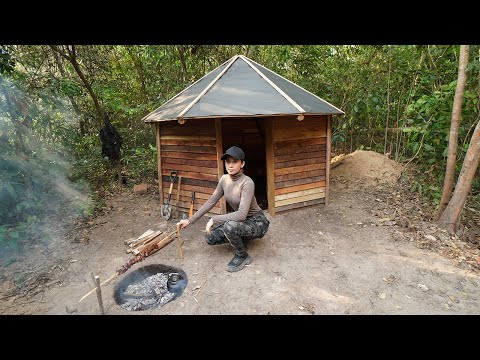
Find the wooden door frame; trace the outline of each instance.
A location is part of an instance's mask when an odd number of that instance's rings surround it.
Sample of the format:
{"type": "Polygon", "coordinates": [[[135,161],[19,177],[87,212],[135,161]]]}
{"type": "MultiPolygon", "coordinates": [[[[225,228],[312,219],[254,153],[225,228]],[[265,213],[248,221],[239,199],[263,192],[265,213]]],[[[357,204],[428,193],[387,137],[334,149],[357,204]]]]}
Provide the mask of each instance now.
{"type": "Polygon", "coordinates": [[[268,211],[271,216],[275,216],[275,194],[274,171],[274,160],[273,137],[273,131],[272,122],[273,120],[270,116],[265,119],[265,139],[266,161],[267,190],[268,211]]]}

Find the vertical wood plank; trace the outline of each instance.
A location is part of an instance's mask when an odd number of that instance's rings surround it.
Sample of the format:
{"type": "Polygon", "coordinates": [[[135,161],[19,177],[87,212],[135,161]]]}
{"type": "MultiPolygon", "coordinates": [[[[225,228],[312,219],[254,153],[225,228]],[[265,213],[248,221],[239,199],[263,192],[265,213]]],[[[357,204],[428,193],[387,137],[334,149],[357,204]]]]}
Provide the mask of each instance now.
{"type": "Polygon", "coordinates": [[[176,218],[180,220],[181,220],[179,216],[179,202],[180,198],[181,184],[182,177],[180,174],[178,178],[178,183],[176,199],[176,218]]]}
{"type": "Polygon", "coordinates": [[[99,276],[96,276],[92,273],[91,272],[92,279],[96,288],[97,299],[98,301],[101,315],[103,315],[105,314],[102,297],[101,289],[101,285],[100,281],[99,276]]]}
{"type": "Polygon", "coordinates": [[[162,177],[161,156],[161,137],[160,122],[156,122],[155,124],[156,128],[156,135],[157,157],[157,163],[158,179],[159,195],[160,205],[164,204],[163,203],[163,194],[162,177]]]}
{"type": "Polygon", "coordinates": [[[331,154],[331,147],[332,119],[332,115],[327,115],[326,124],[327,128],[327,132],[326,163],[326,174],[325,172],[326,184],[325,204],[326,206],[329,204],[330,182],[330,176],[331,154]]]}
{"type": "Polygon", "coordinates": [[[265,135],[266,157],[266,164],[267,186],[267,191],[268,211],[271,216],[275,216],[275,194],[274,171],[274,158],[273,137],[273,133],[272,118],[265,118],[265,135]]]}
{"type": "MultiPolygon", "coordinates": [[[[216,118],[215,121],[216,136],[217,152],[217,161],[218,177],[219,181],[220,179],[223,175],[223,160],[222,162],[221,157],[223,154],[223,146],[222,133],[221,118],[216,118]]],[[[223,196],[220,201],[221,210],[221,214],[226,214],[226,204],[225,199],[223,196]]]]}

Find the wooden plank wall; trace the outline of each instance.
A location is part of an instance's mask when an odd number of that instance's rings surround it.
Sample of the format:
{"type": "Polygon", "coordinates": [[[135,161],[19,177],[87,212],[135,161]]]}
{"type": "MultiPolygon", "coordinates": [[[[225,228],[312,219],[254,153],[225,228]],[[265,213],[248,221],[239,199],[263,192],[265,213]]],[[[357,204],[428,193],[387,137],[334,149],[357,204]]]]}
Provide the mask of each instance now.
{"type": "MultiPolygon", "coordinates": [[[[172,170],[177,170],[182,177],[179,205],[180,211],[188,213],[190,205],[192,191],[196,191],[194,209],[198,210],[214,192],[218,182],[216,131],[214,119],[188,120],[183,126],[175,121],[162,122],[160,132],[162,184],[164,203],[168,198],[168,193],[171,181],[170,176],[172,170]]],[[[173,212],[175,207],[178,183],[175,182],[170,202],[173,212]]],[[[220,201],[209,213],[216,214],[221,214],[220,201]]]]}
{"type": "Polygon", "coordinates": [[[326,183],[327,116],[316,115],[305,116],[304,121],[299,121],[294,117],[272,117],[272,132],[274,160],[275,208],[275,213],[287,210],[316,204],[325,203],[326,183]]]}

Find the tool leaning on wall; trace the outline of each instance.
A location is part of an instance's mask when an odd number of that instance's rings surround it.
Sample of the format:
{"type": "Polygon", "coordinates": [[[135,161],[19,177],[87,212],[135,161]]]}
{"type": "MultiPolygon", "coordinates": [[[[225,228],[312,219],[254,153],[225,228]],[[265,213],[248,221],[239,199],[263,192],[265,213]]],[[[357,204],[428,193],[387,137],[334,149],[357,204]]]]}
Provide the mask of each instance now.
{"type": "Polygon", "coordinates": [[[196,192],[192,191],[192,195],[191,202],[189,210],[189,216],[190,218],[193,214],[193,210],[195,198],[195,193],[196,192]]]}
{"type": "Polygon", "coordinates": [[[168,195],[167,202],[162,205],[161,211],[161,215],[165,220],[169,220],[171,216],[171,207],[170,202],[172,194],[174,183],[175,181],[178,177],[178,171],[174,170],[171,173],[170,177],[171,183],[169,189],[168,195]]]}

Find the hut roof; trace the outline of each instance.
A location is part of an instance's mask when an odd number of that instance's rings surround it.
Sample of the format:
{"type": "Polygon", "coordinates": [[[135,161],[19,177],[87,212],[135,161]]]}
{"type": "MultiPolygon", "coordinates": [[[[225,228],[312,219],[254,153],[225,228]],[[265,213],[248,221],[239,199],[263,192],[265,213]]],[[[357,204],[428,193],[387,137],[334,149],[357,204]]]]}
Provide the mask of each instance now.
{"type": "Polygon", "coordinates": [[[242,55],[236,55],[222,64],[173,97],[161,106],[141,119],[145,122],[153,122],[183,119],[225,117],[247,117],[269,115],[329,114],[345,114],[341,110],[324,100],[254,61],[242,55]]]}

